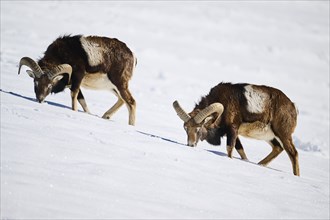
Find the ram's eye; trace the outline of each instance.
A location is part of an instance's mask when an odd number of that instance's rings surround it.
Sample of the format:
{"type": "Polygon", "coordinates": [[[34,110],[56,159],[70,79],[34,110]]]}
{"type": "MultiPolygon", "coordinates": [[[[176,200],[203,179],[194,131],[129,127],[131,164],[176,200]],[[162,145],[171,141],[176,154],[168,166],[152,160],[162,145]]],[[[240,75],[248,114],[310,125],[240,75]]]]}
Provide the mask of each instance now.
{"type": "Polygon", "coordinates": [[[184,126],[184,128],[187,132],[188,127],[187,129],[187,126],[184,126]]]}

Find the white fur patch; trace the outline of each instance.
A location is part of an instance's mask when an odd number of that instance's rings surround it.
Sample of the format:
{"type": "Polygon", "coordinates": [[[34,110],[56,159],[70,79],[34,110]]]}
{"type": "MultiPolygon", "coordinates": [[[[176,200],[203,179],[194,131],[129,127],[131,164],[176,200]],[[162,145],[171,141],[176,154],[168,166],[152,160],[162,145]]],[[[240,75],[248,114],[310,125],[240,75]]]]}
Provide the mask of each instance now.
{"type": "Polygon", "coordinates": [[[272,140],[275,139],[279,142],[282,148],[283,148],[283,144],[281,140],[275,135],[270,125],[271,124],[267,124],[257,121],[256,122],[250,123],[242,123],[239,128],[238,133],[240,135],[245,137],[254,139],[259,140],[263,140],[269,142],[270,144],[272,140]]]}
{"type": "Polygon", "coordinates": [[[85,37],[81,37],[80,40],[81,43],[84,50],[85,50],[88,57],[88,61],[91,66],[95,66],[104,62],[104,54],[105,50],[99,44],[95,42],[92,41],[94,40],[85,37]]]}
{"type": "Polygon", "coordinates": [[[247,100],[247,110],[252,113],[262,113],[264,110],[266,102],[269,98],[268,94],[263,92],[259,90],[254,89],[252,85],[248,85],[246,86],[245,87],[245,91],[246,90],[244,94],[247,100]]]}
{"type": "Polygon", "coordinates": [[[240,125],[238,132],[238,134],[242,136],[259,140],[271,141],[272,140],[276,137],[274,133],[271,128],[270,124],[266,124],[258,121],[257,122],[249,123],[244,123],[240,125]]]}
{"type": "Polygon", "coordinates": [[[117,87],[110,81],[106,73],[87,73],[86,74],[82,81],[81,86],[84,88],[96,90],[109,90],[113,91],[114,90],[119,94],[117,87]]]}

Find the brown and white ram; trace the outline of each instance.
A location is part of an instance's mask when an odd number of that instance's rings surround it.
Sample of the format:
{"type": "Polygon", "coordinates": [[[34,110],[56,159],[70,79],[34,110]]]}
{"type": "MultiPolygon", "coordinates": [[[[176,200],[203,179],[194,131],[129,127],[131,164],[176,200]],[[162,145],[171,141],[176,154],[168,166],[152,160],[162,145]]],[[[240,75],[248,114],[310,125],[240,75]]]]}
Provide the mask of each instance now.
{"type": "Polygon", "coordinates": [[[36,62],[32,59],[28,57],[24,57],[20,60],[18,74],[23,65],[27,66],[32,70],[27,70],[27,74],[34,79],[34,88],[37,100],[41,103],[51,93],[57,93],[62,91],[67,87],[71,89],[72,106],[72,110],[78,111],[78,101],[86,113],[89,111],[80,87],[98,90],[108,90],[114,92],[118,99],[116,103],[107,111],[104,113],[103,117],[108,119],[125,103],[128,109],[129,115],[129,124],[134,126],[135,122],[136,103],[128,88],[128,83],[132,76],[136,63],[136,59],[130,49],[122,42],[114,38],[101,37],[97,36],[87,36],[78,35],[74,36],[65,36],[57,38],[53,43],[49,45],[43,57],[36,62]]]}
{"type": "Polygon", "coordinates": [[[281,91],[275,88],[266,86],[247,84],[241,84],[221,83],[211,89],[208,95],[202,98],[200,102],[196,105],[193,111],[187,114],[176,100],[173,104],[173,106],[178,115],[184,122],[184,128],[187,134],[189,146],[196,146],[199,140],[207,140],[210,144],[217,145],[221,145],[221,137],[226,135],[227,139],[227,153],[231,159],[234,146],[243,160],[247,158],[242,145],[239,139],[238,135],[260,140],[264,140],[270,144],[272,148],[271,153],[258,163],[265,166],[280,154],[284,149],[287,153],[291,161],[294,175],[300,176],[298,157],[298,153],[293,143],[292,136],[297,123],[297,110],[293,102],[281,91]]]}

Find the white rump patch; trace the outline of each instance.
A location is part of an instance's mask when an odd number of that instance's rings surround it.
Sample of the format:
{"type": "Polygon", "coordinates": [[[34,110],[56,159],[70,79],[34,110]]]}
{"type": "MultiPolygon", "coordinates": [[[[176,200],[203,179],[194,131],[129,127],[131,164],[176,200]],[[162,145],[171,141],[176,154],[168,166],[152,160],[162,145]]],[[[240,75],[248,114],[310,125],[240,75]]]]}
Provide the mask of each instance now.
{"type": "Polygon", "coordinates": [[[82,81],[81,85],[83,88],[95,90],[105,90],[116,91],[118,95],[119,93],[119,92],[117,88],[109,79],[106,73],[87,73],[86,74],[82,81]]]}
{"type": "Polygon", "coordinates": [[[104,62],[104,55],[105,49],[103,48],[97,43],[90,39],[85,37],[81,37],[80,40],[81,43],[83,48],[85,51],[88,57],[88,61],[91,66],[95,66],[104,62]]]}
{"type": "Polygon", "coordinates": [[[137,63],[137,59],[134,53],[132,51],[134,62],[133,69],[136,67],[137,63]]]}
{"type": "Polygon", "coordinates": [[[252,85],[248,85],[244,87],[246,91],[245,92],[244,94],[247,100],[247,110],[252,113],[262,113],[264,110],[266,102],[269,98],[268,94],[263,92],[259,90],[254,89],[252,85]]]}

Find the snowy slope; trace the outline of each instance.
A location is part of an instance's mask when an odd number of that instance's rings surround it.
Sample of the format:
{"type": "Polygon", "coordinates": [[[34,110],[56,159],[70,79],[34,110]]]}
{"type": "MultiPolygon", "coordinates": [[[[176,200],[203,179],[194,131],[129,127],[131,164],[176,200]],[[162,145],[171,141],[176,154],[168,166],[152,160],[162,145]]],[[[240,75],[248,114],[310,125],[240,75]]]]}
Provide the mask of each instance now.
{"type": "Polygon", "coordinates": [[[47,2],[1,1],[1,219],[15,218],[36,219],[184,218],[289,219],[329,219],[329,11],[329,1],[233,2],[161,2],[53,1],[47,2]],[[186,137],[181,122],[172,108],[172,102],[177,99],[188,112],[202,96],[207,94],[210,88],[222,81],[264,84],[279,88],[289,96],[299,107],[298,125],[293,138],[299,153],[301,177],[294,177],[288,156],[284,152],[266,168],[255,164],[272,150],[265,142],[248,139],[241,139],[250,162],[240,161],[235,151],[235,159],[227,159],[225,146],[215,147],[203,142],[195,148],[185,147],[186,137]],[[138,65],[130,85],[131,90],[137,102],[137,126],[128,126],[128,113],[124,106],[109,121],[99,118],[117,99],[109,92],[83,90],[92,115],[70,111],[70,90],[56,95],[50,95],[44,104],[35,103],[32,80],[23,70],[21,75],[17,75],[17,63],[22,56],[40,57],[46,48],[57,36],[69,33],[115,37],[127,43],[138,58],[138,65]]]}

